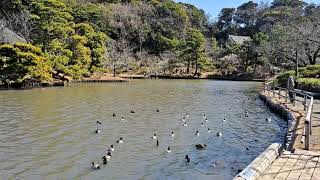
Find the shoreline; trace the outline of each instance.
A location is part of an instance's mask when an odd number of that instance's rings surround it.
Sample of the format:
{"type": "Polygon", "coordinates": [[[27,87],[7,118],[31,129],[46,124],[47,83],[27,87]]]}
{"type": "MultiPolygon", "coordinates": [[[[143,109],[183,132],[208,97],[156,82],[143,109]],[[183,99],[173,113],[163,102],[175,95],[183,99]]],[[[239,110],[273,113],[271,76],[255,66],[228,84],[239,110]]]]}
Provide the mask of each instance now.
{"type": "Polygon", "coordinates": [[[301,135],[297,133],[297,129],[299,128],[299,124],[303,117],[303,115],[293,111],[282,104],[275,101],[270,97],[262,91],[259,93],[259,97],[270,110],[275,113],[279,115],[283,120],[287,121],[287,125],[285,138],[283,143],[279,142],[274,143],[270,145],[267,149],[258,156],[242,171],[238,175],[237,174],[233,180],[258,179],[273,163],[282,153],[284,151],[294,151],[300,147],[296,143],[298,140],[300,144],[301,135]]]}

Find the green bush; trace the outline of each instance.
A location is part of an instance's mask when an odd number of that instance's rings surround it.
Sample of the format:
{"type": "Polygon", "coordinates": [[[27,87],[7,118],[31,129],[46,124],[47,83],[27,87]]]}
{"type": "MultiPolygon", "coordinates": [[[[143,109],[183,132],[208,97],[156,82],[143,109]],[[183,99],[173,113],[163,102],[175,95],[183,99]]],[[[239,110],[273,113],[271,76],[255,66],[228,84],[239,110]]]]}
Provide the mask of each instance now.
{"type": "Polygon", "coordinates": [[[288,76],[292,76],[296,79],[304,79],[300,81],[302,82],[306,82],[305,78],[306,79],[312,79],[316,77],[318,74],[320,77],[320,65],[307,65],[309,66],[299,68],[299,72],[298,77],[299,78],[295,77],[295,71],[291,70],[283,73],[277,77],[276,83],[280,85],[285,86],[288,78],[290,77],[288,76]]]}
{"type": "Polygon", "coordinates": [[[314,78],[317,76],[315,75],[320,75],[320,65],[311,65],[303,68],[299,68],[299,72],[301,77],[305,78],[306,77],[314,78]]]}
{"type": "Polygon", "coordinates": [[[296,78],[295,75],[295,71],[287,71],[278,76],[276,80],[276,84],[280,85],[281,86],[285,86],[289,77],[290,76],[294,76],[292,77],[296,78]]]}
{"type": "Polygon", "coordinates": [[[296,81],[300,84],[298,85],[307,86],[318,87],[316,86],[320,87],[320,79],[314,78],[301,78],[296,81]]]}

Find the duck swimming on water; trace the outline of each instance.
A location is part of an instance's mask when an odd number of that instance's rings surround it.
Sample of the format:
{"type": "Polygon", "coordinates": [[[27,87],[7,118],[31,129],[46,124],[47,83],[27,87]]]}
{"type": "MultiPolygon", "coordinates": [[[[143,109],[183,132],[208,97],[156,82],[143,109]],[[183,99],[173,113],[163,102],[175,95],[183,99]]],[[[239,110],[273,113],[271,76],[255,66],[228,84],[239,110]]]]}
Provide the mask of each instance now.
{"type": "Polygon", "coordinates": [[[266,122],[267,121],[269,122],[273,120],[270,118],[266,118],[266,122]]]}
{"type": "Polygon", "coordinates": [[[152,139],[157,139],[157,136],[155,132],[154,135],[153,134],[152,139]]]}
{"type": "Polygon", "coordinates": [[[188,113],[186,113],[185,118],[188,118],[189,117],[188,113]]]}
{"type": "Polygon", "coordinates": [[[208,133],[212,132],[211,131],[209,127],[208,129],[208,133]]]}
{"type": "Polygon", "coordinates": [[[182,125],[186,127],[187,126],[187,122],[186,122],[182,125]]]}
{"type": "Polygon", "coordinates": [[[221,137],[222,135],[221,131],[220,133],[219,131],[217,134],[218,137],[221,137]]]}
{"type": "Polygon", "coordinates": [[[107,160],[106,156],[104,156],[102,157],[103,161],[103,164],[107,164],[107,160]]]}
{"type": "Polygon", "coordinates": [[[196,144],[195,147],[199,150],[203,150],[207,148],[207,145],[205,144],[196,144]]]}
{"type": "Polygon", "coordinates": [[[112,116],[115,117],[116,117],[116,114],[114,112],[112,116]]]}
{"type": "Polygon", "coordinates": [[[122,116],[121,121],[124,121],[124,117],[123,118],[122,116]]]}
{"type": "Polygon", "coordinates": [[[92,162],[92,169],[100,169],[100,165],[95,163],[96,162],[92,162]]]}
{"type": "Polygon", "coordinates": [[[98,129],[96,129],[95,133],[99,134],[100,132],[100,130],[98,129]]]}
{"type": "Polygon", "coordinates": [[[106,156],[105,155],[106,159],[110,159],[112,156],[112,154],[109,150],[106,156]]]}
{"type": "Polygon", "coordinates": [[[112,144],[108,150],[109,151],[114,151],[114,146],[112,144]]]}
{"type": "Polygon", "coordinates": [[[204,123],[202,123],[201,126],[204,126],[204,123]]]}
{"type": "Polygon", "coordinates": [[[196,131],[195,135],[198,136],[199,136],[199,131],[196,131]]]}
{"type": "Polygon", "coordinates": [[[124,143],[123,142],[123,138],[121,136],[120,139],[116,141],[118,144],[124,143]]]}
{"type": "Polygon", "coordinates": [[[171,153],[171,148],[169,147],[168,146],[167,153],[171,153]]]}
{"type": "Polygon", "coordinates": [[[173,131],[172,130],[171,137],[174,137],[175,135],[173,131]]]}
{"type": "Polygon", "coordinates": [[[133,110],[129,111],[132,113],[135,113],[135,111],[133,110]]]}
{"type": "Polygon", "coordinates": [[[187,154],[185,157],[186,162],[190,162],[190,158],[187,154]]]}
{"type": "Polygon", "coordinates": [[[95,122],[98,124],[103,124],[99,121],[95,122]]]}
{"type": "Polygon", "coordinates": [[[206,117],[205,113],[203,116],[203,119],[207,118],[206,117]]]}

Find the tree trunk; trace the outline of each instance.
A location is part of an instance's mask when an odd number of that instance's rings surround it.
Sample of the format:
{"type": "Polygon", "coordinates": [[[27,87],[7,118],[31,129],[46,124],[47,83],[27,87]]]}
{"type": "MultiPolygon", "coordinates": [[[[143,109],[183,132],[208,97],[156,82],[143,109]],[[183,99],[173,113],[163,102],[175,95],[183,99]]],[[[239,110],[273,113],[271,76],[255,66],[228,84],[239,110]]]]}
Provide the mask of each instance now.
{"type": "Polygon", "coordinates": [[[189,74],[190,70],[190,65],[191,63],[189,58],[187,68],[187,74],[189,74]]]}
{"type": "Polygon", "coordinates": [[[196,58],[195,67],[195,71],[194,76],[196,76],[198,72],[198,58],[196,53],[196,57],[195,60],[196,58]]]}
{"type": "Polygon", "coordinates": [[[295,53],[296,59],[296,63],[295,72],[295,76],[298,77],[298,50],[296,50],[296,55],[295,53]]]}
{"type": "Polygon", "coordinates": [[[114,62],[113,64],[113,77],[117,76],[116,75],[116,66],[114,62]]]}

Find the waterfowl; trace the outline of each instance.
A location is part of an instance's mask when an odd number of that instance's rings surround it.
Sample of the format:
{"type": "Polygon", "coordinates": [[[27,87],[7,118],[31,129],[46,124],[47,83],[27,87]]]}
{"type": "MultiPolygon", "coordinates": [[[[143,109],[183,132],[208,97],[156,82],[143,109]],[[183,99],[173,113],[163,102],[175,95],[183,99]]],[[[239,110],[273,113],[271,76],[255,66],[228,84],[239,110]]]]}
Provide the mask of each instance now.
{"type": "Polygon", "coordinates": [[[246,150],[249,151],[249,148],[247,147],[246,146],[246,150]]]}
{"type": "Polygon", "coordinates": [[[171,148],[169,147],[168,146],[167,153],[171,153],[171,148]]]}
{"type": "Polygon", "coordinates": [[[157,146],[159,146],[159,141],[157,139],[157,146]]]}
{"type": "Polygon", "coordinates": [[[190,158],[187,154],[185,157],[186,162],[190,162],[190,158]]]}
{"type": "Polygon", "coordinates": [[[202,123],[201,126],[204,126],[204,123],[202,123]]]}
{"type": "Polygon", "coordinates": [[[223,121],[224,122],[227,120],[224,118],[223,121]]]}
{"type": "Polygon", "coordinates": [[[135,111],[133,110],[129,111],[132,113],[135,113],[135,111]]]}
{"type": "Polygon", "coordinates": [[[118,144],[124,143],[123,142],[123,138],[121,136],[120,139],[116,141],[118,144]]]}
{"type": "Polygon", "coordinates": [[[189,116],[187,112],[185,116],[187,119],[189,116]]]}
{"type": "Polygon", "coordinates": [[[152,139],[157,139],[157,136],[155,132],[154,135],[153,134],[152,139]]]}
{"type": "Polygon", "coordinates": [[[103,164],[107,164],[107,157],[105,156],[102,157],[103,161],[103,164]]]}
{"type": "Polygon", "coordinates": [[[209,134],[211,131],[209,127],[208,130],[209,134]]]}
{"type": "Polygon", "coordinates": [[[195,147],[199,150],[203,150],[207,148],[207,145],[205,144],[196,144],[195,147]]]}
{"type": "Polygon", "coordinates": [[[183,126],[187,126],[187,122],[186,121],[183,125],[183,126]]]}
{"type": "Polygon", "coordinates": [[[217,134],[218,137],[221,137],[222,135],[221,131],[220,133],[219,131],[217,134]]]}
{"type": "Polygon", "coordinates": [[[116,114],[114,112],[112,116],[115,117],[116,117],[116,114]]]}
{"type": "Polygon", "coordinates": [[[206,117],[205,122],[208,122],[208,119],[206,117]]]}
{"type": "Polygon", "coordinates": [[[100,132],[100,130],[98,129],[96,129],[95,133],[99,134],[100,132]]]}
{"type": "Polygon", "coordinates": [[[112,153],[109,151],[105,157],[107,158],[105,159],[110,159],[112,157],[112,153]]]}
{"type": "Polygon", "coordinates": [[[121,119],[123,122],[124,118],[124,117],[122,117],[121,119]]]}
{"type": "Polygon", "coordinates": [[[195,135],[198,136],[199,136],[199,131],[196,131],[195,135]]]}
{"type": "Polygon", "coordinates": [[[92,162],[92,169],[100,169],[100,165],[95,163],[96,162],[92,162]]]}
{"type": "Polygon", "coordinates": [[[95,122],[98,124],[103,124],[99,121],[95,122]]]}
{"type": "Polygon", "coordinates": [[[171,134],[171,137],[174,137],[175,136],[173,131],[171,134]]]}
{"type": "Polygon", "coordinates": [[[206,117],[205,113],[203,116],[204,120],[206,117]]]}
{"type": "Polygon", "coordinates": [[[271,118],[266,118],[266,121],[270,122],[271,120],[271,118]]]}
{"type": "Polygon", "coordinates": [[[159,108],[158,110],[157,108],[156,112],[160,112],[159,108]]]}
{"type": "Polygon", "coordinates": [[[112,144],[108,150],[109,151],[114,151],[114,146],[112,144]]]}
{"type": "Polygon", "coordinates": [[[185,122],[185,118],[184,117],[180,120],[184,122],[185,122]]]}

